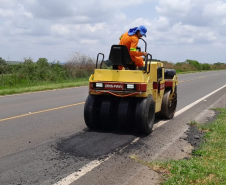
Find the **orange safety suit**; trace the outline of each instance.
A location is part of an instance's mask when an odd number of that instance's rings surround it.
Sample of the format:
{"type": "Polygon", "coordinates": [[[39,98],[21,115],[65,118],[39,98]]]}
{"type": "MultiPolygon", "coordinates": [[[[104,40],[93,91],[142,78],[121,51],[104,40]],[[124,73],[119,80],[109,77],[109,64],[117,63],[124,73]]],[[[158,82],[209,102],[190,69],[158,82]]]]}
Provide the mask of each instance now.
{"type": "MultiPolygon", "coordinates": [[[[143,66],[143,58],[140,56],[142,56],[142,52],[138,51],[136,51],[137,45],[139,41],[139,39],[136,34],[135,34],[131,36],[128,35],[128,32],[127,32],[120,37],[120,41],[119,45],[124,45],[126,46],[128,50],[132,60],[135,64],[136,66],[141,67],[143,66]]],[[[119,65],[119,69],[122,69],[121,65],[120,67],[119,65]]]]}

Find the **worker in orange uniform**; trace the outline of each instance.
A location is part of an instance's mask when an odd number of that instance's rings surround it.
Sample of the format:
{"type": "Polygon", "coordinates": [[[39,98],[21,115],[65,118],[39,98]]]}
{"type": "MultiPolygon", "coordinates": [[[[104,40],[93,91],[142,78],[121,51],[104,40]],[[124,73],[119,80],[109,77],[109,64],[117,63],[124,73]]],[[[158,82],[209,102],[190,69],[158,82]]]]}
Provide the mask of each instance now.
{"type": "MultiPolygon", "coordinates": [[[[136,27],[131,29],[120,37],[120,45],[125,45],[127,48],[130,54],[132,60],[135,64],[136,66],[141,67],[143,66],[143,58],[140,56],[147,56],[147,53],[145,52],[141,52],[136,50],[138,42],[139,42],[139,38],[142,38],[140,37],[145,36],[146,38],[146,34],[147,30],[146,27],[141,25],[140,27],[136,27]]],[[[119,69],[121,69],[124,67],[120,66],[119,65],[119,69]]]]}

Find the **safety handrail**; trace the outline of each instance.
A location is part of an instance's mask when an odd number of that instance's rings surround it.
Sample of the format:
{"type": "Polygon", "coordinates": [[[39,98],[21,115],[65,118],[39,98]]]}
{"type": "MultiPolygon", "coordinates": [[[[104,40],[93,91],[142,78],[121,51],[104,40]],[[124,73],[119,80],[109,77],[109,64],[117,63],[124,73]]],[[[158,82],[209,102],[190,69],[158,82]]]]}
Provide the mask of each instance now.
{"type": "Polygon", "coordinates": [[[100,54],[101,56],[102,54],[103,58],[101,62],[100,69],[101,69],[104,58],[104,55],[103,53],[98,53],[96,63],[96,69],[97,69],[99,56],[100,54]]]}
{"type": "MultiPolygon", "coordinates": [[[[151,67],[152,55],[148,53],[147,56],[148,59],[148,56],[150,56],[149,71],[146,73],[149,74],[151,70],[151,67]]],[[[148,61],[149,60],[147,60],[147,61],[148,61]]]]}
{"type": "MultiPolygon", "coordinates": [[[[151,60],[152,59],[152,55],[148,54],[145,58],[145,73],[149,74],[150,72],[150,65],[149,68],[149,72],[147,72],[148,59],[148,55],[150,55],[151,56],[151,60]]],[[[145,43],[145,52],[147,52],[147,45],[146,41],[142,38],[138,38],[141,40],[145,43]]]]}
{"type": "Polygon", "coordinates": [[[146,41],[142,38],[138,38],[144,41],[145,45],[145,52],[147,52],[147,45],[146,41]]]}

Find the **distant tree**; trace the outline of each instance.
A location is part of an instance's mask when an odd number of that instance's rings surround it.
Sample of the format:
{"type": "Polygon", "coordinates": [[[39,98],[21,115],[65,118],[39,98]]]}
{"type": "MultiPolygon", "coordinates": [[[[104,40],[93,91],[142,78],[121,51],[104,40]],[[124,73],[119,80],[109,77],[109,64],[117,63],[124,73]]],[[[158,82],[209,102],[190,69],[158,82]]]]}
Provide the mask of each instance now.
{"type": "Polygon", "coordinates": [[[182,66],[183,63],[182,62],[178,62],[174,65],[178,66],[182,66]]]}
{"type": "Polygon", "coordinates": [[[210,68],[210,64],[206,63],[202,64],[201,63],[202,70],[210,70],[211,66],[210,68]]]}
{"type": "Polygon", "coordinates": [[[32,59],[30,58],[24,58],[24,64],[26,65],[30,65],[34,63],[32,59]]]}
{"type": "Polygon", "coordinates": [[[0,65],[6,65],[6,61],[4,59],[0,57],[0,65]]]}
{"type": "Polygon", "coordinates": [[[152,59],[152,61],[162,61],[157,59],[156,59],[152,59]]]}
{"type": "Polygon", "coordinates": [[[218,62],[213,64],[214,65],[221,67],[220,66],[224,65],[224,63],[218,62]]]}
{"type": "Polygon", "coordinates": [[[105,65],[109,67],[113,65],[113,64],[110,60],[106,60],[105,62],[104,60],[105,65]]]}
{"type": "Polygon", "coordinates": [[[48,67],[49,65],[48,60],[45,58],[39,58],[37,62],[36,62],[39,67],[48,67]]]}
{"type": "Polygon", "coordinates": [[[197,60],[193,60],[187,59],[185,62],[190,64],[192,66],[198,70],[201,70],[201,66],[199,62],[197,60]]]}
{"type": "Polygon", "coordinates": [[[3,74],[5,72],[7,64],[5,60],[0,57],[0,74],[3,74]]]}

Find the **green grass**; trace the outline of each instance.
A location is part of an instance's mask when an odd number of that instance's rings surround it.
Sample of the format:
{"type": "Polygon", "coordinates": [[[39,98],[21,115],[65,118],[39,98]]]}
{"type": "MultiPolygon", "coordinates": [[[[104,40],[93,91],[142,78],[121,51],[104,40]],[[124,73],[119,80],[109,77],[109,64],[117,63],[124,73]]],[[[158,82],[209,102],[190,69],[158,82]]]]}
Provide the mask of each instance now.
{"type": "Polygon", "coordinates": [[[183,72],[176,70],[176,73],[179,74],[184,74],[193,73],[206,72],[204,71],[187,71],[183,72]]]}
{"type": "Polygon", "coordinates": [[[30,84],[26,83],[22,83],[18,85],[2,87],[0,87],[0,95],[6,95],[23,93],[28,92],[42,91],[49,90],[67,88],[72,87],[83,86],[88,85],[88,78],[78,78],[80,79],[72,80],[66,80],[58,82],[35,82],[37,83],[31,82],[30,84]]]}
{"type": "Polygon", "coordinates": [[[214,184],[225,185],[226,183],[226,107],[221,109],[217,109],[221,113],[215,121],[209,124],[203,125],[197,124],[198,128],[206,132],[205,137],[205,142],[202,143],[199,149],[192,153],[193,157],[188,160],[173,160],[165,162],[151,162],[146,164],[156,171],[163,174],[166,180],[166,181],[161,184],[166,185],[182,185],[191,184],[210,185],[214,184]]]}
{"type": "MultiPolygon", "coordinates": [[[[182,74],[195,73],[205,72],[218,71],[222,71],[220,70],[206,70],[192,71],[187,71],[183,72],[179,70],[176,70],[177,76],[178,74],[182,74]]],[[[224,68],[224,70],[225,70],[225,69],[224,68]]]]}

